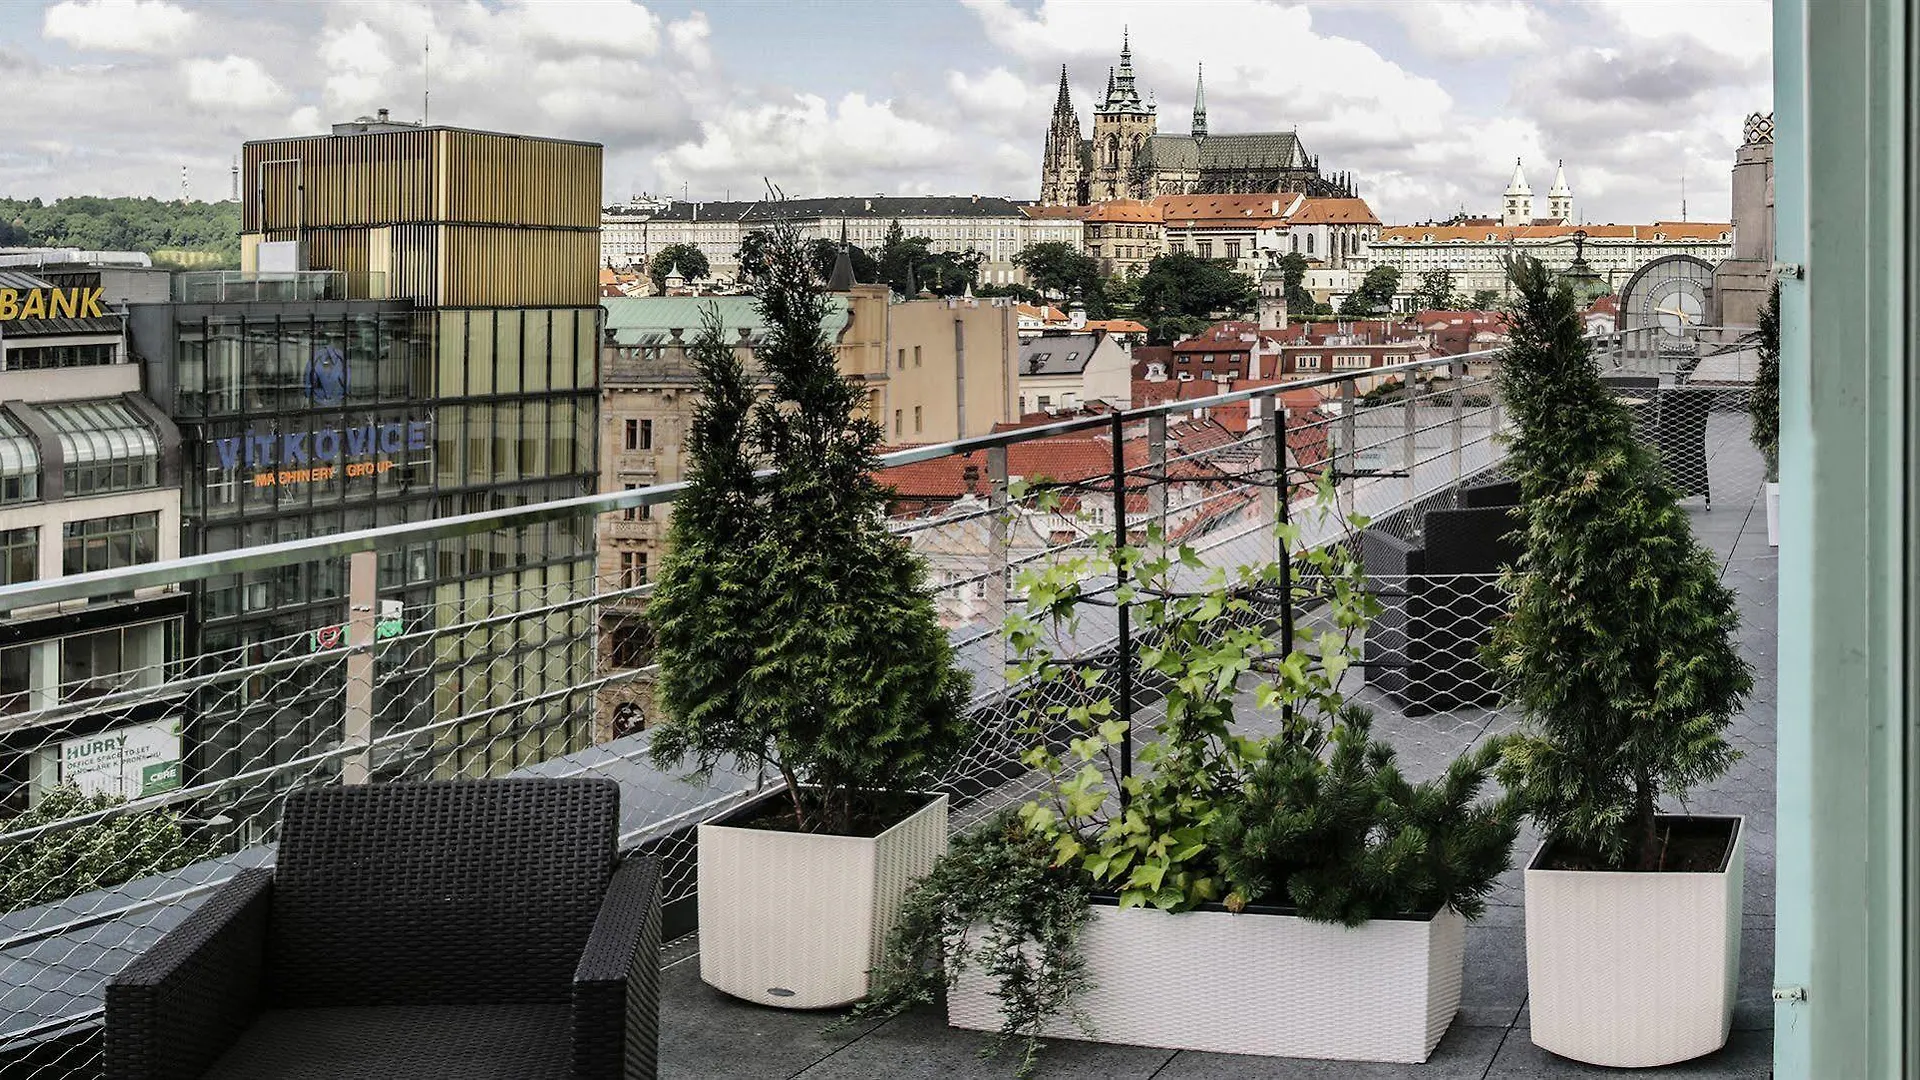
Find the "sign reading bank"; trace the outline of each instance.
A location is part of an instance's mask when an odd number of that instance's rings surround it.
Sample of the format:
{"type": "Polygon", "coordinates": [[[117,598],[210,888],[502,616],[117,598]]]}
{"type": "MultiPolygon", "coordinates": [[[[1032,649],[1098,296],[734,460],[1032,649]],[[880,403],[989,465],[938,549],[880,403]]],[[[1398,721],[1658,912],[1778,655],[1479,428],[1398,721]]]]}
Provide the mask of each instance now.
{"type": "Polygon", "coordinates": [[[0,323],[26,319],[71,318],[103,318],[107,313],[103,305],[104,288],[44,288],[28,289],[0,288],[0,323]]]}

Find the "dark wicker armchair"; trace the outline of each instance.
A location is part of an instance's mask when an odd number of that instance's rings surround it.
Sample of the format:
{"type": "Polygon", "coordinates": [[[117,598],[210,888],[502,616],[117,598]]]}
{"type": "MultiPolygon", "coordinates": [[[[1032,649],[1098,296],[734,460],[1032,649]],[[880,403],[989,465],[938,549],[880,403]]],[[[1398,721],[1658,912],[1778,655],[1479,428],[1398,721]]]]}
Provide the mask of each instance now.
{"type": "Polygon", "coordinates": [[[104,1071],[108,1080],[367,1078],[653,1078],[656,1074],[660,925],[658,860],[617,860],[619,788],[605,779],[507,779],[310,788],[287,796],[275,869],[241,871],[107,986],[104,1071]]]}
{"type": "Polygon", "coordinates": [[[1519,498],[1516,483],[1494,482],[1463,490],[1461,508],[1429,511],[1423,516],[1420,538],[1410,540],[1373,527],[1362,532],[1361,552],[1367,575],[1380,580],[1375,591],[1384,608],[1370,625],[1363,644],[1362,669],[1366,682],[1392,697],[1408,716],[1491,703],[1499,697],[1495,680],[1479,655],[1506,600],[1493,576],[1520,555],[1512,535],[1521,526],[1504,500],[1519,498]]]}

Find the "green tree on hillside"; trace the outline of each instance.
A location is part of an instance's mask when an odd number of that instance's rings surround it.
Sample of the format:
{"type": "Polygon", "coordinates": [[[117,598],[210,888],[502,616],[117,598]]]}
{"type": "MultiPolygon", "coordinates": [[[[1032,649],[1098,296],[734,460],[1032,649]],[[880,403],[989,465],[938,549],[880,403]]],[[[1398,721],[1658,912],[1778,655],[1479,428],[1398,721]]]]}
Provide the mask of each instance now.
{"type": "Polygon", "coordinates": [[[1339,310],[1340,316],[1353,317],[1364,317],[1392,310],[1394,297],[1398,291],[1400,273],[1396,268],[1389,266],[1377,266],[1367,272],[1360,285],[1342,301],[1339,310]]]}
{"type": "Polygon", "coordinates": [[[649,265],[649,276],[656,291],[664,291],[666,279],[676,268],[684,279],[691,280],[708,276],[710,272],[709,260],[699,248],[691,244],[677,243],[661,248],[654,256],[649,265]]]}
{"type": "Polygon", "coordinates": [[[1462,298],[1455,292],[1452,271],[1443,267],[1427,271],[1420,275],[1419,283],[1413,291],[1417,303],[1422,310],[1456,310],[1462,305],[1462,298]]]}
{"type": "MultiPolygon", "coordinates": [[[[76,196],[45,203],[38,199],[18,200],[0,199],[0,245],[73,247],[88,250],[122,250],[149,253],[205,253],[215,266],[238,267],[239,256],[240,210],[238,203],[177,202],[145,198],[112,198],[76,196]]],[[[164,255],[155,262],[167,263],[164,255]]]]}
{"type": "Polygon", "coordinates": [[[1183,253],[1158,256],[1151,261],[1146,274],[1139,279],[1138,317],[1148,328],[1151,343],[1168,344],[1180,336],[1197,333],[1219,319],[1245,316],[1253,307],[1257,298],[1253,283],[1226,263],[1183,253]]]}

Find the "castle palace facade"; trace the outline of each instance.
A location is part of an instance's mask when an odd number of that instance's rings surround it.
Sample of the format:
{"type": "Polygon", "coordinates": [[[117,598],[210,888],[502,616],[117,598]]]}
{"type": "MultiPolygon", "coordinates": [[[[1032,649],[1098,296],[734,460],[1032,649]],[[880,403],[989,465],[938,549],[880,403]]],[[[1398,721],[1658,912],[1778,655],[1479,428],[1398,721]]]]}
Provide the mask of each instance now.
{"type": "Polygon", "coordinates": [[[1092,138],[1083,138],[1063,65],[1057,99],[1043,154],[1040,202],[1045,205],[1086,205],[1116,199],[1151,199],[1160,195],[1274,193],[1301,193],[1316,197],[1353,197],[1350,175],[1322,176],[1317,158],[1306,153],[1295,131],[1210,135],[1207,126],[1203,73],[1197,84],[1189,134],[1158,134],[1156,104],[1142,101],[1131,64],[1130,43],[1124,38],[1118,69],[1111,69],[1104,102],[1094,111],[1092,138]]]}

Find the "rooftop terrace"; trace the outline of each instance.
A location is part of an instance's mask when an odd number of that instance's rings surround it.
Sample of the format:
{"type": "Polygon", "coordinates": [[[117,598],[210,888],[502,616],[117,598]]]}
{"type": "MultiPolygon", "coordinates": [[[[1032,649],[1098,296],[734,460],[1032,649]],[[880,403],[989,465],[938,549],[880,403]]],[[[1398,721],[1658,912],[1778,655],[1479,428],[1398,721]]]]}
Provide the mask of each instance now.
{"type": "MultiPolygon", "coordinates": [[[[0,609],[14,612],[163,584],[229,588],[294,567],[325,569],[308,580],[340,582],[313,629],[273,644],[163,667],[102,699],[41,702],[0,719],[7,755],[25,758],[130,714],[183,724],[186,783],[119,807],[6,828],[0,845],[25,845],[101,822],[161,810],[181,815],[170,843],[129,854],[94,881],[37,878],[20,863],[4,864],[10,909],[0,916],[0,1071],[42,1079],[98,1076],[102,985],[239,867],[270,862],[279,798],[298,785],[483,774],[607,775],[622,784],[622,846],[665,858],[668,933],[660,1051],[663,1077],[981,1077],[1009,1075],[1011,1062],[981,1060],[982,1036],[948,1029],[937,1009],[826,1032],[835,1015],[762,1009],[724,996],[700,983],[693,920],[693,826],[738,805],[761,779],[728,770],[701,784],[658,771],[646,760],[647,733],[627,734],[609,722],[611,699],[647,702],[648,670],[611,663],[603,623],[644,599],[650,585],[633,577],[532,566],[513,539],[534,524],[599,516],[602,529],[631,528],[627,508],[671,502],[678,488],[666,486],[333,537],[307,538],[244,552],[0,589],[0,609]],[[425,587],[393,583],[402,551],[424,550],[439,565],[472,567],[470,580],[425,587]],[[373,598],[406,596],[401,625],[376,636],[373,598]],[[581,655],[597,655],[590,678],[579,677],[581,655]]],[[[1016,763],[1022,745],[998,625],[1018,596],[1019,569],[1084,549],[1122,506],[1132,528],[1154,519],[1193,545],[1210,568],[1271,559],[1281,461],[1292,483],[1331,468],[1343,508],[1366,513],[1385,536],[1417,538],[1421,511],[1455,506],[1465,485],[1499,475],[1503,418],[1489,381],[1455,358],[1407,366],[1438,377],[1410,397],[1363,402],[1355,375],[1314,380],[1329,400],[1311,413],[1275,415],[1272,386],[1222,397],[1254,405],[1256,422],[1234,443],[1182,446],[1178,428],[1194,401],[1002,433],[958,447],[915,448],[888,456],[894,466],[971,449],[986,460],[980,495],[898,518],[895,531],[929,560],[944,623],[974,679],[982,736],[948,781],[957,829],[1030,795],[1038,780],[1016,763]],[[1055,489],[1058,507],[1010,483],[1006,448],[1021,442],[1104,434],[1138,442],[1118,500],[1112,476],[1076,477],[1055,489]]],[[[1760,461],[1747,443],[1743,388],[1674,385],[1672,373],[1625,387],[1686,493],[1696,534],[1722,556],[1723,573],[1742,598],[1742,643],[1760,681],[1732,736],[1744,757],[1689,810],[1747,814],[1749,830],[1741,984],[1733,1039],[1720,1054],[1648,1076],[1764,1077],[1770,1066],[1772,924],[1774,560],[1765,538],[1760,461]]],[[[1058,1042],[1043,1057],[1042,1077],[1563,1077],[1600,1072],[1539,1052],[1529,1040],[1519,869],[1508,872],[1485,918],[1469,927],[1463,1005],[1443,1043],[1424,1066],[1311,1062],[1058,1042]]],[[[1423,688],[1405,670],[1400,698],[1382,692],[1397,665],[1385,660],[1350,672],[1344,690],[1377,709],[1376,734],[1391,740],[1412,777],[1427,775],[1513,719],[1496,707],[1404,708],[1423,688]]],[[[1486,576],[1459,575],[1434,582],[1459,608],[1490,605],[1486,576]]],[[[1074,643],[1090,658],[1116,655],[1115,621],[1089,617],[1074,643]]],[[[1408,580],[1370,574],[1390,614],[1404,604],[1408,580]]],[[[1525,862],[1537,839],[1523,834],[1514,861],[1525,862]]]]}

